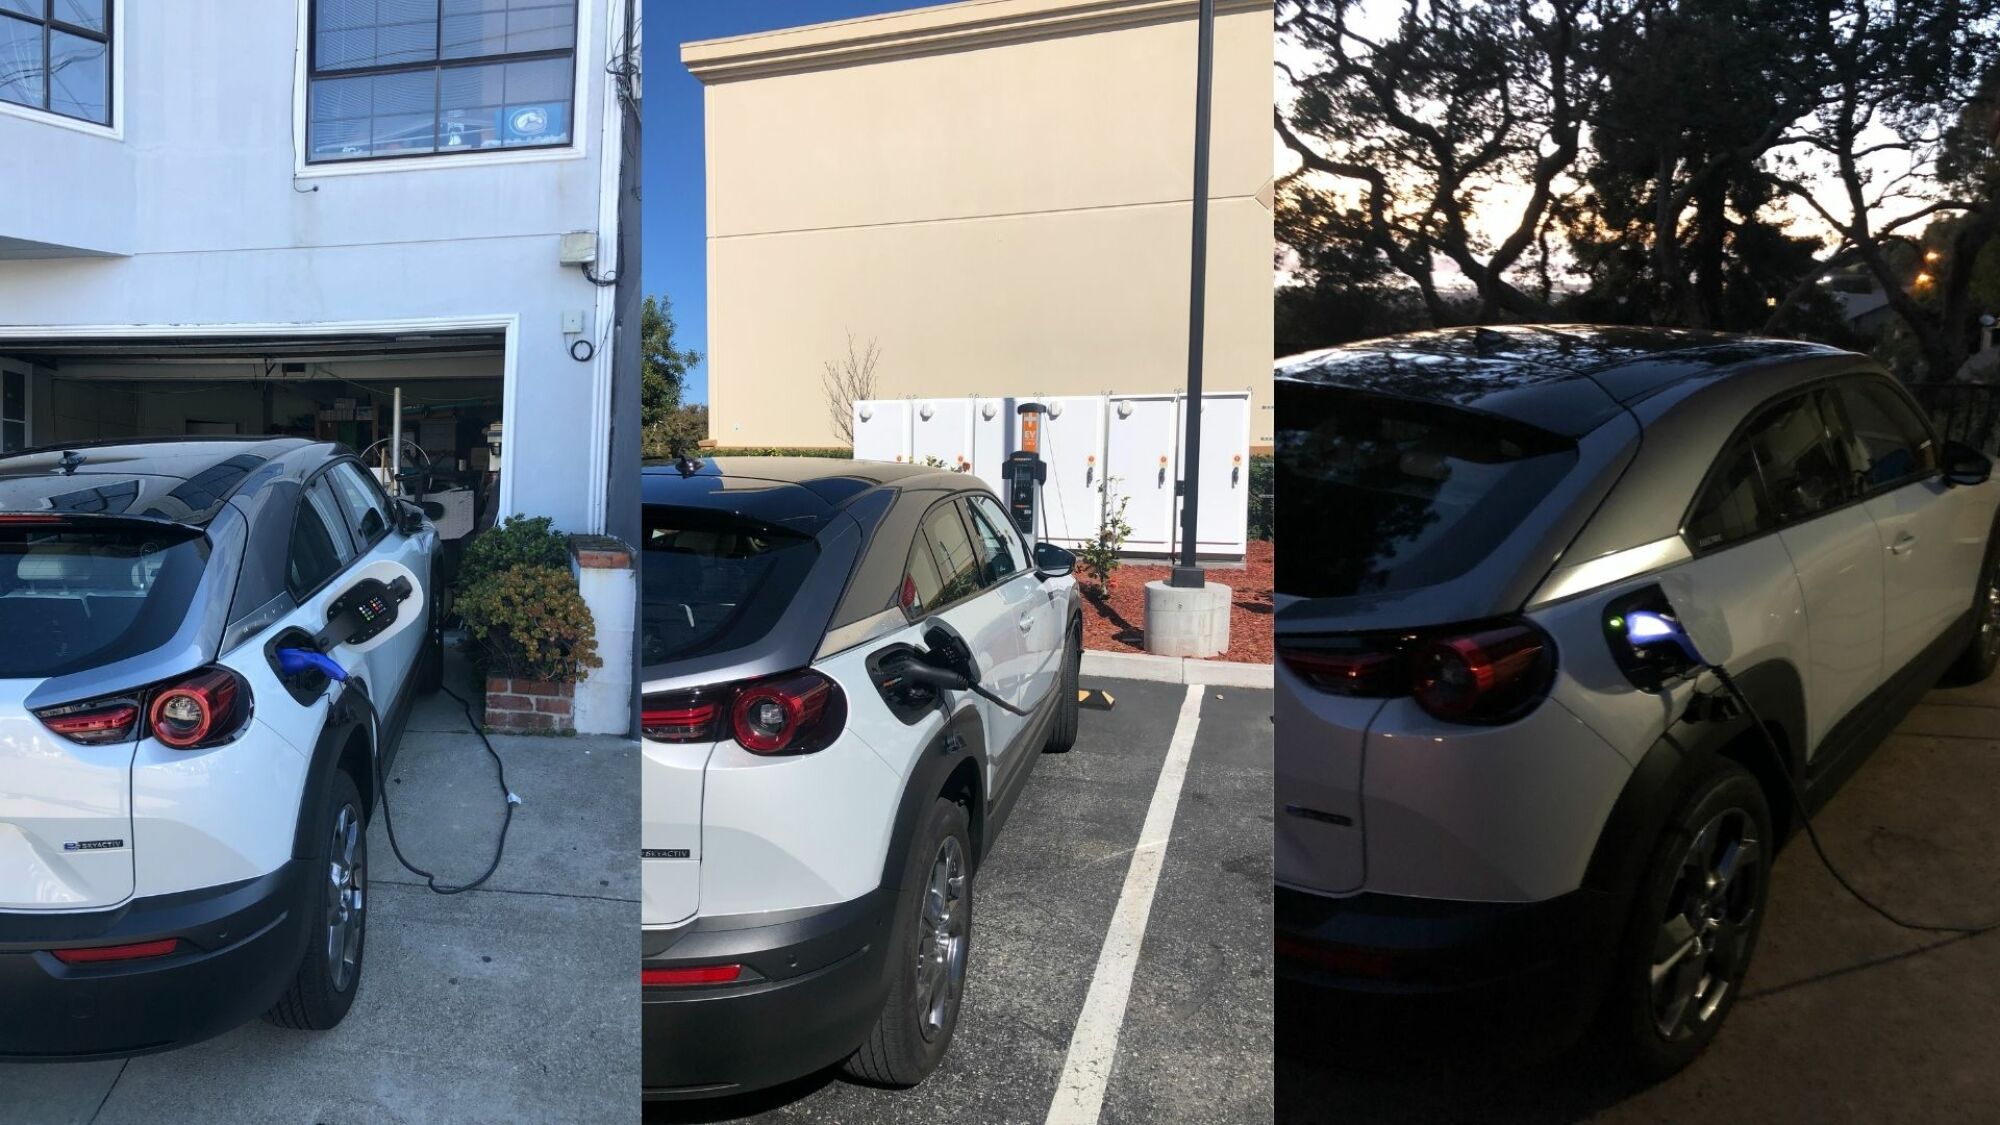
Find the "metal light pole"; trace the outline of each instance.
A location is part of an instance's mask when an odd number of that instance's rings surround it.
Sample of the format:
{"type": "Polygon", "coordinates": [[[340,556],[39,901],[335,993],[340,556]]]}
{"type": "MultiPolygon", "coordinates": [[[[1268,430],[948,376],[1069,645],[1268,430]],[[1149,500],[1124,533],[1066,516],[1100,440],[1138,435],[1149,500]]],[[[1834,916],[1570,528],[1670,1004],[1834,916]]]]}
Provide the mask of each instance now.
{"type": "Polygon", "coordinates": [[[1197,92],[1195,116],[1192,240],[1188,364],[1184,452],[1177,489],[1183,496],[1180,524],[1180,553],[1169,579],[1172,587],[1199,588],[1205,585],[1205,576],[1196,561],[1205,308],[1205,287],[1211,94],[1214,29],[1214,0],[1200,0],[1198,29],[1197,92]]]}

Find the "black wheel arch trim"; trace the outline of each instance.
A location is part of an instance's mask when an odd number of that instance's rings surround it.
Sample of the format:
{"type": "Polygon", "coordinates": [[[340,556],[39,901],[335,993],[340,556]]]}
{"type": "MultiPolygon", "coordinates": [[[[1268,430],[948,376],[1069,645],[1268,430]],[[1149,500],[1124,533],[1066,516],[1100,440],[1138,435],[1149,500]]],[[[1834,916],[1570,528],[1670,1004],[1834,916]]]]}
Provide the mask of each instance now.
{"type": "Polygon", "coordinates": [[[971,763],[973,793],[967,809],[973,837],[974,866],[984,854],[987,805],[986,785],[988,754],[983,723],[977,705],[962,706],[928,740],[902,789],[883,866],[881,886],[901,888],[907,857],[927,808],[947,787],[956,772],[967,762],[971,763]]]}

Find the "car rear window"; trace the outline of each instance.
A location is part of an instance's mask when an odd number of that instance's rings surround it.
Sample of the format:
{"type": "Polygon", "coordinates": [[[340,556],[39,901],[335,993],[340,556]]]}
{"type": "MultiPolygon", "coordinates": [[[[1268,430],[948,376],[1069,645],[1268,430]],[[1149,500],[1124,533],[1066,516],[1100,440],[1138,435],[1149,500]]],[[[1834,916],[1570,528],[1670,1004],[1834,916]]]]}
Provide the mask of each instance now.
{"type": "Polygon", "coordinates": [[[1340,597],[1406,590],[1438,584],[1466,573],[1486,557],[1577,462],[1573,441],[1491,415],[1339,388],[1280,380],[1277,390],[1279,427],[1275,452],[1275,521],[1288,543],[1276,564],[1275,583],[1278,592],[1300,597],[1340,597]]]}
{"type": "Polygon", "coordinates": [[[192,528],[132,526],[88,526],[30,517],[0,517],[0,638],[0,678],[41,678],[90,669],[146,652],[168,642],[185,618],[210,551],[206,539],[192,528]]]}
{"type": "Polygon", "coordinates": [[[641,663],[649,666],[742,647],[764,637],[787,608],[818,557],[818,546],[811,536],[725,512],[648,505],[643,527],[641,663]]]}

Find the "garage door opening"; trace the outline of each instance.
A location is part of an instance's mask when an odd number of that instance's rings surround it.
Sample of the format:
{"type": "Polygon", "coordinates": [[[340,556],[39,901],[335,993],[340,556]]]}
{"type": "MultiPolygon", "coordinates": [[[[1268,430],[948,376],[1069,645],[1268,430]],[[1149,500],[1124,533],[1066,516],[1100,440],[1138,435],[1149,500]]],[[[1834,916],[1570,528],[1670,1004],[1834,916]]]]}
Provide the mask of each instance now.
{"type": "Polygon", "coordinates": [[[51,338],[0,342],[0,450],[20,449],[135,438],[291,436],[342,443],[359,455],[393,495],[437,503],[449,585],[467,537],[501,517],[504,467],[506,336],[499,330],[296,337],[51,338]]]}

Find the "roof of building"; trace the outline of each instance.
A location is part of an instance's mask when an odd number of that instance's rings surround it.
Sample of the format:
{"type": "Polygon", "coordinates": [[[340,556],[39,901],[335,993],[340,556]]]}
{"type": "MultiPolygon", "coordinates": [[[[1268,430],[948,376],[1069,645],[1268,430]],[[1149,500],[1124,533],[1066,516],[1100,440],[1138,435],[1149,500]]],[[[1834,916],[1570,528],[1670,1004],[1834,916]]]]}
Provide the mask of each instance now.
{"type": "MultiPolygon", "coordinates": [[[[974,49],[1052,37],[1193,19],[1198,14],[1198,0],[967,0],[952,3],[681,44],[681,61],[699,81],[710,83],[882,61],[902,57],[974,49]]],[[[1271,9],[1270,0],[1216,0],[1217,15],[1271,9]]]]}

